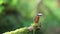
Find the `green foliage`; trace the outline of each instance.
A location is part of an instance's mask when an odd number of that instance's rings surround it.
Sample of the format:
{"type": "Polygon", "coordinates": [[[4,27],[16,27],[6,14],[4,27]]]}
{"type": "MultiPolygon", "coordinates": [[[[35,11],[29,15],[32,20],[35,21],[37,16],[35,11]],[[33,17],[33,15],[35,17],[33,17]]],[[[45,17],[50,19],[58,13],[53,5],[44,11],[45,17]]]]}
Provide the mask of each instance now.
{"type": "MultiPolygon", "coordinates": [[[[57,34],[58,32],[56,32],[58,28],[60,28],[60,16],[59,15],[60,15],[60,12],[59,12],[60,10],[59,10],[60,9],[57,4],[58,4],[57,0],[44,0],[43,3],[40,5],[40,7],[39,7],[40,9],[39,9],[43,13],[43,16],[41,17],[41,23],[42,23],[42,31],[43,31],[43,34],[55,34],[56,33],[57,34]],[[58,17],[59,17],[59,18],[58,17]]],[[[60,33],[59,34],[60,34],[60,33]]]]}
{"type": "Polygon", "coordinates": [[[40,5],[39,7],[38,4],[40,1],[41,0],[0,0],[0,34],[4,32],[10,31],[14,32],[16,31],[11,31],[22,27],[29,26],[30,26],[31,23],[33,23],[33,19],[36,14],[38,11],[43,13],[43,17],[42,15],[41,20],[40,22],[42,23],[42,29],[41,29],[44,34],[51,34],[56,32],[56,31],[60,26],[60,9],[58,5],[58,1],[57,3],[58,0],[43,0],[43,1],[40,5]],[[11,15],[6,14],[6,11],[10,12],[8,11],[12,12],[10,11],[14,12],[13,11],[17,13],[18,11],[18,18],[17,16],[16,18],[17,15],[15,14],[9,14],[11,15]],[[2,6],[3,3],[8,5],[6,8],[3,4],[2,6]],[[37,7],[38,5],[39,9],[37,11],[37,7]],[[53,29],[54,32],[52,32],[53,29]],[[54,29],[55,29],[55,30],[54,31],[54,29]]]}
{"type": "Polygon", "coordinates": [[[33,1],[35,0],[0,0],[0,17],[1,15],[0,19],[1,17],[0,22],[0,32],[1,30],[0,34],[4,33],[5,32],[14,30],[25,26],[30,26],[31,23],[33,23],[33,17],[35,16],[36,12],[36,6],[38,2],[37,0],[33,1]],[[11,12],[17,13],[15,14],[11,14],[11,12]],[[17,14],[19,15],[16,15],[17,14]]]}

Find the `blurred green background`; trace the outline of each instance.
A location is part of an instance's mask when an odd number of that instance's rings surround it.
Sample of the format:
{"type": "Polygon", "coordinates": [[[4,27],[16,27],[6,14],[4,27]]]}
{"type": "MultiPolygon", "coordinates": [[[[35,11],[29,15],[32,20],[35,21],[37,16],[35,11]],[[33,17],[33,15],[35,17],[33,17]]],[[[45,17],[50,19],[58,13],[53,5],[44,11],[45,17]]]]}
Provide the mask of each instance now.
{"type": "MultiPolygon", "coordinates": [[[[60,34],[60,3],[58,1],[60,0],[41,0],[43,1],[39,0],[0,0],[0,32],[1,34],[5,32],[14,30],[20,28],[30,26],[33,22],[35,17],[38,12],[41,12],[43,15],[40,20],[41,24],[42,24],[41,31],[43,34],[60,34]]],[[[40,34],[39,31],[38,34],[40,34]]]]}

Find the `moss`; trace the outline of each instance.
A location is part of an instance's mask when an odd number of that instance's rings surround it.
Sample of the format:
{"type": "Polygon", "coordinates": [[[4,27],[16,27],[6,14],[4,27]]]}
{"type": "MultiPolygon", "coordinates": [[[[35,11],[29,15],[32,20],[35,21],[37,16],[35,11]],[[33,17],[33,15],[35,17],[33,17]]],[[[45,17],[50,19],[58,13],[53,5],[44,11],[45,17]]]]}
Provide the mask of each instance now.
{"type": "Polygon", "coordinates": [[[2,34],[27,34],[28,29],[26,28],[28,27],[24,27],[24,28],[17,29],[14,31],[6,32],[2,34]]]}

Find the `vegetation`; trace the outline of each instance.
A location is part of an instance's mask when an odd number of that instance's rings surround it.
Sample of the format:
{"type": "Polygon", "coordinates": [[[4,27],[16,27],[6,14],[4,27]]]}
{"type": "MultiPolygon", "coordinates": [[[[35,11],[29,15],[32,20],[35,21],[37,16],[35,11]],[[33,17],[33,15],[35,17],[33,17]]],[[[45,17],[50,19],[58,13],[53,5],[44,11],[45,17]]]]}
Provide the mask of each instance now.
{"type": "MultiPolygon", "coordinates": [[[[60,0],[42,0],[40,3],[40,0],[0,0],[0,34],[4,33],[5,32],[10,32],[10,31],[15,33],[16,28],[18,32],[19,30],[18,34],[20,31],[19,32],[20,28],[24,29],[24,27],[28,27],[31,26],[32,22],[33,24],[33,19],[36,15],[39,11],[40,12],[44,15],[41,17],[39,18],[41,18],[39,22],[40,22],[42,26],[41,29],[42,30],[37,31],[37,34],[41,34],[39,33],[44,34],[60,34],[60,3],[58,1],[60,0]]],[[[25,31],[26,31],[26,30],[25,29],[25,31]]]]}

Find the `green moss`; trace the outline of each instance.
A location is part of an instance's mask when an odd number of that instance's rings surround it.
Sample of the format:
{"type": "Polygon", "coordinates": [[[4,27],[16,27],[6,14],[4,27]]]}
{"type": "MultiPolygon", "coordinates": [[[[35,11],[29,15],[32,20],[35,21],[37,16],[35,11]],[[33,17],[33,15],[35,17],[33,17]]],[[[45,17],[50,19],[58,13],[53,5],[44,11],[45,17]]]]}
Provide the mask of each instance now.
{"type": "Polygon", "coordinates": [[[6,32],[2,34],[27,34],[28,29],[26,28],[28,27],[24,27],[24,28],[17,29],[14,31],[6,32]]]}

